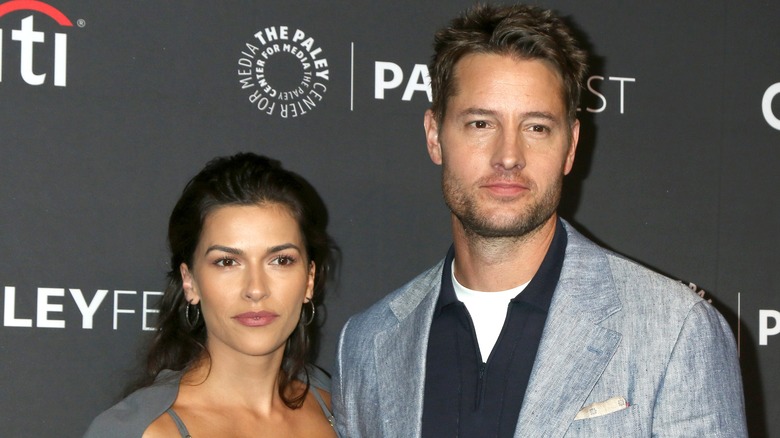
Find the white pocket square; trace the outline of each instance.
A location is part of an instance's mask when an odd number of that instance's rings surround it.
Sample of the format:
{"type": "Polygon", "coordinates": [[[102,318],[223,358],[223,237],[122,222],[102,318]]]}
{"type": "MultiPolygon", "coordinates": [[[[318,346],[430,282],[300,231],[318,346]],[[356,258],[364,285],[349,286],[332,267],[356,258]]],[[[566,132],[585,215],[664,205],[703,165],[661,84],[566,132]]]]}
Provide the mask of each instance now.
{"type": "Polygon", "coordinates": [[[626,399],[621,396],[617,396],[604,401],[593,403],[581,409],[575,417],[575,420],[587,419],[601,416],[625,409],[630,406],[626,399]]]}

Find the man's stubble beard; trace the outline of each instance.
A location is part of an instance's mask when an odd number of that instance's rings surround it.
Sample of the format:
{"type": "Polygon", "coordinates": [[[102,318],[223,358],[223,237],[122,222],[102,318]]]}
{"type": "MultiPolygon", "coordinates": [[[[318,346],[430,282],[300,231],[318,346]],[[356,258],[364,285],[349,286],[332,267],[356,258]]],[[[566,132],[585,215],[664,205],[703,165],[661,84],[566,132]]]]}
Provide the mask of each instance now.
{"type": "Polygon", "coordinates": [[[562,175],[555,179],[546,191],[542,193],[540,197],[534,199],[512,218],[496,224],[492,217],[486,217],[486,213],[480,212],[479,201],[474,194],[465,190],[455,178],[451,178],[445,165],[442,174],[442,187],[445,203],[461,223],[466,234],[482,240],[504,239],[515,240],[523,240],[534,234],[556,211],[560,201],[563,179],[562,175]]]}

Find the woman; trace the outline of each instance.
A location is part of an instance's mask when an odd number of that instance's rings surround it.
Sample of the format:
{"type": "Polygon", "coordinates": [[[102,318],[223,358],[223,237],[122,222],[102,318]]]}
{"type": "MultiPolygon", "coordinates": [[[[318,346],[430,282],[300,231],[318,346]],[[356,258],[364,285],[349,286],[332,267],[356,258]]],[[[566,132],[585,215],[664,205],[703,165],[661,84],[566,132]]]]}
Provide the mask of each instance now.
{"type": "Polygon", "coordinates": [[[169,220],[168,242],[172,253],[168,285],[161,301],[157,332],[148,355],[146,377],[139,389],[94,420],[85,437],[208,437],[225,436],[336,437],[329,408],[328,378],[322,371],[307,363],[316,305],[322,301],[325,283],[332,266],[335,249],[326,231],[327,210],[314,189],[301,176],[283,169],[278,161],[247,153],[213,160],[187,184],[169,220]]]}

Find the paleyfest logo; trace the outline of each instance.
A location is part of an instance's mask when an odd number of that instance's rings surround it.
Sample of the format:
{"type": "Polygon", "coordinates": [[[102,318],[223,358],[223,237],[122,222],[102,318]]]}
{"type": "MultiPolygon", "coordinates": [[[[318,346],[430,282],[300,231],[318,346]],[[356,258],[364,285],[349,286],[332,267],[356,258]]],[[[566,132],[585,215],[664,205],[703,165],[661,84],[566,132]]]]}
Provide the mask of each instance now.
{"type": "MultiPolygon", "coordinates": [[[[20,56],[19,73],[24,82],[30,85],[37,86],[44,84],[49,75],[54,86],[63,87],[67,86],[67,34],[56,32],[52,35],[36,29],[35,24],[35,14],[24,15],[17,27],[13,27],[10,31],[10,39],[9,50],[19,50],[20,56]],[[34,59],[40,59],[35,53],[42,50],[53,53],[53,67],[50,75],[34,64],[34,59]],[[53,39],[53,51],[50,47],[53,39]]],[[[44,2],[35,0],[13,0],[0,4],[0,18],[12,13],[23,12],[33,12],[41,14],[52,20],[65,29],[73,26],[72,21],[56,8],[44,2]]],[[[4,70],[3,62],[3,45],[6,35],[3,28],[0,28],[0,82],[2,82],[4,70]]],[[[12,66],[6,66],[10,71],[12,66]]],[[[9,22],[4,20],[3,25],[9,22]]],[[[80,21],[79,25],[84,26],[80,21]]]]}
{"type": "Polygon", "coordinates": [[[323,57],[323,49],[316,44],[313,38],[300,29],[291,29],[287,26],[271,26],[257,32],[251,42],[246,43],[238,62],[238,75],[241,88],[247,92],[249,102],[258,110],[269,115],[277,115],[283,118],[293,118],[301,116],[316,108],[323,98],[326,91],[329,78],[328,60],[323,57]]]}

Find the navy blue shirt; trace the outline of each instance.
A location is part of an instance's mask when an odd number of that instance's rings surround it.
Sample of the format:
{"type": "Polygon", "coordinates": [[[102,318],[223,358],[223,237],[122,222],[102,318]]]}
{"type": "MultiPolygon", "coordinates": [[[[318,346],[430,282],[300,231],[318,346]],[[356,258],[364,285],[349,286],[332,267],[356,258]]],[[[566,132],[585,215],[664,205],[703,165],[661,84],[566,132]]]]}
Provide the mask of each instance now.
{"type": "Polygon", "coordinates": [[[455,248],[450,248],[444,263],[441,288],[432,322],[426,360],[426,371],[422,428],[422,437],[512,437],[514,433],[554,291],[557,285],[563,262],[567,240],[564,228],[559,219],[552,242],[539,269],[525,289],[510,301],[502,330],[487,362],[483,363],[471,318],[464,304],[457,299],[452,282],[451,269],[455,248]]]}

